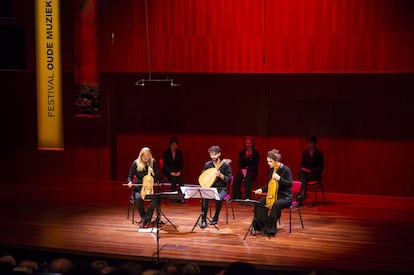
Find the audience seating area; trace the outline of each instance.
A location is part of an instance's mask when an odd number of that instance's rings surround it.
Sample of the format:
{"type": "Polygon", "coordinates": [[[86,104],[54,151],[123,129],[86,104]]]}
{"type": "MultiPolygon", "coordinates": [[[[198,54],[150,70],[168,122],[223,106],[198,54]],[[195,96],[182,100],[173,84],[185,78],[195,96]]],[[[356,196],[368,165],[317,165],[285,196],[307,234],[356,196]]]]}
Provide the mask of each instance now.
{"type": "Polygon", "coordinates": [[[295,274],[303,275],[312,274],[348,274],[334,270],[271,270],[261,269],[248,263],[240,262],[231,263],[224,266],[220,263],[216,266],[208,266],[200,264],[195,261],[185,262],[179,262],[169,261],[160,263],[128,260],[72,254],[16,248],[17,249],[0,249],[0,275],[7,275],[28,274],[49,275],[98,275],[102,274],[115,275],[144,275],[155,274],[159,275],[214,274],[220,275],[231,274],[251,274],[255,275],[276,274],[286,275],[295,274]]]}

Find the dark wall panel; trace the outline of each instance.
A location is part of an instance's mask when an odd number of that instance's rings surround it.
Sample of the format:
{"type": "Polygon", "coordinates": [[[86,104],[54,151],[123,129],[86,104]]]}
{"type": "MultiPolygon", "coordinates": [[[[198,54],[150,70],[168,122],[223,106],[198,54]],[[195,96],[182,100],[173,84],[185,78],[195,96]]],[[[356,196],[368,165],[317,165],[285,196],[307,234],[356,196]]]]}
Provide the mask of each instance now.
{"type": "Polygon", "coordinates": [[[4,38],[0,44],[0,70],[11,69],[17,69],[21,70],[25,69],[26,65],[26,49],[25,30],[24,26],[11,24],[9,25],[0,25],[0,37],[4,38]]]}
{"type": "Polygon", "coordinates": [[[414,139],[414,133],[411,128],[402,125],[409,122],[414,112],[409,106],[413,96],[409,91],[414,88],[411,74],[229,74],[169,74],[181,86],[175,87],[159,84],[142,87],[133,85],[143,76],[136,74],[103,74],[110,98],[113,122],[112,128],[117,132],[150,132],[154,133],[172,131],[201,134],[246,134],[278,136],[305,136],[310,133],[329,137],[409,139],[414,139]]]}

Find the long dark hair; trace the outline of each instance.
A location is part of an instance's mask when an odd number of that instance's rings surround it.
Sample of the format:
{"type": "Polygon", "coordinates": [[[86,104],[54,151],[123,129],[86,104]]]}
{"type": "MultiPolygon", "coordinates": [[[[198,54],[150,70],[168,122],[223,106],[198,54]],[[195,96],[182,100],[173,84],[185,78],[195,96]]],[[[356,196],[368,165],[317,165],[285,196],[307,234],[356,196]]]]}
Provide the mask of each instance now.
{"type": "Polygon", "coordinates": [[[245,150],[246,148],[246,141],[249,140],[252,142],[252,149],[256,148],[255,147],[255,142],[253,138],[254,137],[248,136],[247,135],[244,139],[244,143],[243,144],[245,150]]]}
{"type": "Polygon", "coordinates": [[[176,143],[178,146],[179,142],[177,137],[172,137],[169,139],[169,143],[171,146],[172,143],[176,143]]]}

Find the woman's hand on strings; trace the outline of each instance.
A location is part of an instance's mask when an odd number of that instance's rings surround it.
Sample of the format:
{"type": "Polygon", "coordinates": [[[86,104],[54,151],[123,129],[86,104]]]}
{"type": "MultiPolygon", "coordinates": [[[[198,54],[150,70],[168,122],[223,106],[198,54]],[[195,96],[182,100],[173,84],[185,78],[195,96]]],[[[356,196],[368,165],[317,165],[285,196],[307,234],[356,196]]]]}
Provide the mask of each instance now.
{"type": "Polygon", "coordinates": [[[256,190],[254,190],[254,192],[255,194],[260,195],[262,193],[262,189],[260,188],[256,190]]]}

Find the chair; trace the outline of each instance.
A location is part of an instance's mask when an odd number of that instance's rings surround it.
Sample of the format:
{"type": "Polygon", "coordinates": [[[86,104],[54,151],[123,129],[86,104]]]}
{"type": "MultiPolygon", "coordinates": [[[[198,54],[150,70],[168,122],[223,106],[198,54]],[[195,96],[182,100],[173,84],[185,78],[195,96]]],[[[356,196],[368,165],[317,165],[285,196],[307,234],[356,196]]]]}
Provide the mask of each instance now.
{"type": "Polygon", "coordinates": [[[326,200],[324,192],[322,180],[318,180],[316,181],[311,181],[307,182],[307,191],[313,191],[314,195],[314,198],[313,205],[316,205],[317,203],[317,191],[320,190],[322,194],[323,202],[324,203],[326,203],[326,200]]]}
{"type": "MultiPolygon", "coordinates": [[[[135,209],[136,209],[134,193],[132,191],[129,200],[127,215],[127,218],[128,220],[131,214],[132,218],[131,220],[133,225],[135,221],[134,218],[135,209]]],[[[132,180],[133,184],[135,182],[136,176],[134,176],[132,180]]]]}
{"type": "MultiPolygon", "coordinates": [[[[228,208],[229,204],[231,204],[231,193],[233,184],[233,180],[234,178],[232,175],[231,181],[228,183],[227,188],[227,195],[224,197],[223,201],[225,201],[226,205],[226,224],[228,224],[228,208]]],[[[233,219],[235,219],[234,208],[232,204],[231,206],[232,214],[233,219]]],[[[210,213],[210,217],[212,217],[212,213],[211,206],[210,204],[210,210],[209,208],[210,213]]]]}
{"type": "MultiPolygon", "coordinates": [[[[292,213],[294,212],[298,212],[302,228],[303,230],[304,228],[304,226],[300,210],[300,206],[298,201],[296,201],[297,194],[299,194],[301,190],[302,181],[293,181],[292,184],[292,203],[290,207],[289,208],[289,233],[293,232],[292,231],[292,213]]],[[[279,224],[281,224],[280,218],[279,220],[279,224]]]]}
{"type": "MultiPolygon", "coordinates": [[[[226,196],[225,196],[224,200],[226,203],[226,224],[228,224],[228,207],[231,202],[231,194],[233,183],[233,176],[231,180],[228,184],[227,188],[227,192],[228,191],[226,196]]],[[[234,208],[232,204],[231,203],[231,207],[233,220],[235,219],[234,208]]]]}
{"type": "Polygon", "coordinates": [[[136,208],[135,203],[135,198],[133,192],[130,197],[129,202],[127,214],[127,219],[129,219],[131,213],[132,218],[131,220],[133,225],[135,221],[134,218],[134,213],[136,208]],[[129,212],[133,211],[132,212],[132,213],[129,212]]]}

